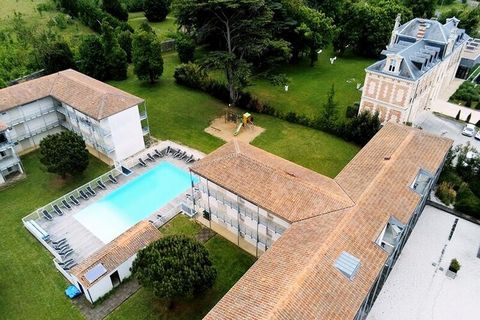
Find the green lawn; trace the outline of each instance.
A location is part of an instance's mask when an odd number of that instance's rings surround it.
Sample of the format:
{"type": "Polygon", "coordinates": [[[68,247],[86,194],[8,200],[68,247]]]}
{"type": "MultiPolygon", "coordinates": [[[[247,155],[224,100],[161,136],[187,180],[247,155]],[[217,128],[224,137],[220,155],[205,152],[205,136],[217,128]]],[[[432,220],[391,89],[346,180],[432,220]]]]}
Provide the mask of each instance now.
{"type": "MultiPolygon", "coordinates": [[[[106,319],[117,319],[183,319],[187,320],[194,319],[201,319],[247,270],[254,263],[255,258],[246,253],[236,246],[218,235],[216,235],[205,243],[205,245],[210,254],[213,263],[217,271],[217,278],[213,287],[201,296],[196,298],[180,302],[176,305],[174,310],[170,311],[166,310],[163,303],[159,301],[153,296],[149,290],[142,288],[125,302],[106,319]]],[[[189,220],[186,216],[178,215],[165,227],[160,229],[163,233],[171,235],[176,234],[185,234],[193,237],[200,230],[200,226],[196,223],[189,220]]]]}
{"type": "MultiPolygon", "coordinates": [[[[213,119],[223,114],[224,104],[204,93],[177,85],[173,77],[174,68],[179,62],[176,53],[164,54],[164,72],[160,80],[153,85],[140,81],[130,72],[127,80],[118,82],[110,82],[115,86],[146,99],[150,126],[152,135],[160,139],[168,139],[182,143],[207,153],[212,151],[225,142],[208,134],[203,131],[213,119]]],[[[267,130],[255,140],[253,144],[287,159],[298,163],[325,175],[333,177],[349,162],[358,151],[358,147],[334,136],[320,131],[286,122],[273,117],[262,115],[255,115],[255,124],[267,130]]]]}
{"type": "Polygon", "coordinates": [[[375,61],[374,60],[350,56],[338,57],[334,64],[330,64],[329,58],[335,56],[330,47],[319,54],[319,59],[313,68],[309,66],[308,60],[302,60],[298,65],[288,65],[277,70],[278,73],[284,73],[291,81],[289,85],[289,91],[285,92],[284,87],[274,86],[267,80],[263,79],[254,79],[251,87],[246,88],[261,100],[268,103],[276,109],[283,112],[288,112],[293,111],[299,114],[303,114],[309,117],[315,117],[320,111],[332,84],[334,84],[336,92],[335,100],[338,102],[339,110],[339,116],[344,119],[346,107],[360,100],[361,92],[356,89],[357,82],[363,84],[365,76],[364,69],[375,61]]]}
{"type": "MultiPolygon", "coordinates": [[[[54,18],[58,15],[65,15],[52,7],[51,11],[39,13],[36,8],[40,4],[53,3],[53,0],[2,0],[1,3],[2,7],[0,11],[0,30],[3,27],[8,27],[13,16],[13,12],[17,12],[22,14],[25,21],[29,26],[34,26],[36,30],[47,27],[48,21],[54,18]]],[[[69,43],[74,49],[78,46],[80,38],[84,35],[94,33],[91,29],[82,24],[79,20],[72,19],[65,29],[61,29],[57,27],[53,27],[53,30],[58,33],[69,42],[69,43]]]]}
{"type": "MultiPolygon", "coordinates": [[[[167,16],[166,20],[161,22],[149,23],[152,28],[160,39],[163,40],[171,38],[170,34],[177,32],[177,27],[175,24],[175,18],[171,16],[167,16]]],[[[144,15],[144,12],[135,12],[133,13],[129,13],[129,18],[128,22],[134,29],[138,29],[142,22],[147,20],[144,15]]]]}
{"type": "Polygon", "coordinates": [[[0,261],[0,318],[5,319],[82,319],[81,315],[64,294],[64,290],[68,284],[62,275],[55,270],[51,255],[43,247],[22,225],[21,218],[30,213],[35,209],[59,197],[69,191],[85,183],[108,170],[107,166],[95,158],[91,157],[89,166],[82,177],[63,181],[56,176],[45,171],[39,161],[38,152],[34,152],[22,158],[23,164],[27,173],[27,178],[11,187],[0,191],[0,232],[2,236],[0,243],[1,256],[0,261]]]}

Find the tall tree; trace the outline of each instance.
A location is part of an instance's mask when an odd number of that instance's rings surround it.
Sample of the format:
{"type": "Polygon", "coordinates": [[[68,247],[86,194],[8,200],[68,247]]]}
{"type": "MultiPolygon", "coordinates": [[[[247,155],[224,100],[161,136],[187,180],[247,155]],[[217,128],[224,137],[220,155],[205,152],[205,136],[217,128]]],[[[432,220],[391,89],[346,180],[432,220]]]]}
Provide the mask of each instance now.
{"type": "Polygon", "coordinates": [[[141,30],[134,33],[132,47],[133,45],[132,54],[132,58],[134,66],[134,71],[138,78],[142,80],[149,80],[150,83],[154,83],[159,78],[163,72],[163,59],[161,53],[161,43],[154,33],[141,30]]]}
{"type": "Polygon", "coordinates": [[[127,78],[127,70],[128,66],[127,61],[127,55],[123,49],[119,45],[117,37],[114,30],[105,19],[102,24],[102,32],[103,32],[101,37],[106,61],[106,74],[107,79],[119,80],[123,80],[127,78]]]}
{"type": "Polygon", "coordinates": [[[429,18],[433,17],[434,13],[435,13],[435,9],[439,1],[437,0],[403,0],[405,6],[411,9],[414,17],[429,18]]]}
{"type": "Polygon", "coordinates": [[[318,124],[321,129],[330,132],[334,130],[336,126],[336,122],[338,118],[338,105],[335,100],[335,90],[333,83],[327,95],[327,101],[323,104],[323,108],[321,112],[318,120],[318,124]]]}
{"type": "Polygon", "coordinates": [[[175,3],[175,12],[178,24],[186,27],[187,31],[196,31],[199,41],[210,46],[211,50],[207,58],[207,66],[223,69],[225,73],[231,101],[235,103],[239,96],[239,90],[246,85],[250,73],[251,65],[246,60],[246,56],[260,56],[272,39],[272,34],[268,28],[273,16],[272,10],[267,6],[265,1],[260,0],[180,0],[175,3]]]}
{"type": "Polygon", "coordinates": [[[447,18],[455,17],[460,20],[458,27],[464,29],[469,36],[476,37],[480,34],[478,30],[480,26],[480,7],[472,8],[466,5],[462,8],[458,9],[454,8],[445,12],[441,14],[438,20],[442,23],[445,23],[447,18]]]}
{"type": "Polygon", "coordinates": [[[45,69],[48,74],[53,73],[67,69],[76,67],[72,52],[68,44],[64,41],[58,41],[49,45],[45,52],[43,54],[43,64],[45,69]]]}
{"type": "Polygon", "coordinates": [[[144,0],[144,10],[145,16],[149,22],[160,22],[165,20],[169,12],[169,9],[171,4],[171,0],[144,0]]]}
{"type": "Polygon", "coordinates": [[[54,173],[58,174],[65,178],[67,174],[78,175],[82,173],[87,167],[89,162],[89,158],[85,143],[81,136],[71,131],[65,131],[45,137],[40,143],[40,162],[45,165],[48,171],[54,173]]]}
{"type": "Polygon", "coordinates": [[[106,80],[107,72],[106,68],[107,64],[106,58],[101,39],[98,35],[88,35],[82,39],[79,48],[79,69],[81,72],[101,81],[106,80]]]}
{"type": "Polygon", "coordinates": [[[127,55],[127,62],[130,63],[132,62],[132,34],[129,30],[122,31],[117,28],[117,32],[118,42],[120,46],[125,52],[127,55]]]}
{"type": "Polygon", "coordinates": [[[176,300],[187,297],[192,297],[201,293],[212,286],[216,277],[216,271],[210,259],[209,254],[205,247],[197,241],[191,238],[184,236],[177,235],[165,237],[151,244],[139,252],[132,266],[132,273],[144,287],[151,289],[156,297],[167,300],[170,309],[176,300]]]}
{"type": "Polygon", "coordinates": [[[108,13],[122,21],[127,21],[128,19],[128,12],[127,10],[122,4],[119,0],[103,0],[102,3],[102,8],[108,13]]]}
{"type": "Polygon", "coordinates": [[[301,6],[299,12],[301,24],[297,27],[296,31],[307,48],[310,61],[310,66],[314,66],[314,64],[318,59],[318,50],[324,48],[331,40],[333,30],[331,18],[326,18],[324,14],[305,6],[301,6]]]}

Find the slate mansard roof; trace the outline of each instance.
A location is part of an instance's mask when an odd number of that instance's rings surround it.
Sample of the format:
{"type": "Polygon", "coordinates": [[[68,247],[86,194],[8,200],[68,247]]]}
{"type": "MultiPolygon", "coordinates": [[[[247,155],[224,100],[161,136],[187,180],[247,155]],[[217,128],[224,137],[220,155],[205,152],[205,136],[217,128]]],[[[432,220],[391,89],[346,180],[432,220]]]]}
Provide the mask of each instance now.
{"type": "MultiPolygon", "coordinates": [[[[455,38],[454,46],[452,52],[465,43],[469,38],[463,29],[457,28],[459,20],[455,18],[451,18],[444,24],[434,20],[416,18],[400,26],[394,31],[396,38],[395,43],[382,51],[382,55],[386,56],[390,54],[394,54],[402,57],[402,61],[399,74],[395,74],[394,76],[408,80],[416,80],[423,76],[426,72],[446,58],[445,49],[451,36],[455,38]]],[[[366,68],[366,71],[372,71],[378,73],[386,74],[391,76],[392,73],[383,71],[388,59],[383,59],[366,68]]]]}

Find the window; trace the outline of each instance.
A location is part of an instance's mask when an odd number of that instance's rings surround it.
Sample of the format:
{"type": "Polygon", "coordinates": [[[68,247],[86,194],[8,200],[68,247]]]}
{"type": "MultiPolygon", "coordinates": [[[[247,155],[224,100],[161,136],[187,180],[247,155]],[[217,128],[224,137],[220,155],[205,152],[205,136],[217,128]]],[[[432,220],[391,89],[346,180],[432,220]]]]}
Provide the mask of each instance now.
{"type": "Polygon", "coordinates": [[[415,179],[411,187],[413,190],[422,195],[424,195],[428,190],[428,188],[432,179],[432,175],[430,174],[426,171],[422,169],[421,168],[415,179]]]}
{"type": "Polygon", "coordinates": [[[357,273],[359,269],[361,264],[359,259],[356,257],[345,251],[343,251],[337,259],[334,264],[335,267],[348,278],[348,279],[353,280],[357,273]]]}
{"type": "Polygon", "coordinates": [[[397,220],[395,218],[391,217],[380,235],[377,240],[376,243],[384,249],[387,253],[392,254],[394,251],[401,237],[402,232],[405,226],[397,220]]]}
{"type": "Polygon", "coordinates": [[[391,72],[395,72],[396,68],[396,60],[392,59],[390,59],[389,71],[391,72]]]}

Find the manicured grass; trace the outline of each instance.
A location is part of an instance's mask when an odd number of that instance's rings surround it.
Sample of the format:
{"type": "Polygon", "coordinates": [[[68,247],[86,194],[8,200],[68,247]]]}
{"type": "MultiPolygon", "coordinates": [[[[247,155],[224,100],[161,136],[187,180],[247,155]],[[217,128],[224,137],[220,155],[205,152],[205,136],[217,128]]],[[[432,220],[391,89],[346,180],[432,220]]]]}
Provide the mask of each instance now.
{"type": "MultiPolygon", "coordinates": [[[[174,68],[179,62],[176,54],[172,53],[164,56],[164,72],[160,80],[155,84],[151,85],[136,78],[130,70],[128,79],[120,82],[110,82],[115,86],[146,99],[150,126],[152,135],[160,139],[169,139],[179,142],[208,153],[212,151],[225,142],[208,134],[203,131],[212,120],[222,115],[225,107],[223,103],[201,92],[185,88],[176,84],[173,77],[174,68]]],[[[253,144],[287,159],[298,163],[328,176],[335,176],[358,151],[358,147],[343,140],[320,131],[289,123],[276,118],[263,115],[255,115],[255,124],[267,130],[255,140],[253,144]]]]}
{"type": "Polygon", "coordinates": [[[124,81],[110,82],[114,86],[138,96],[146,100],[151,133],[155,137],[163,140],[168,139],[189,145],[204,152],[210,152],[222,145],[223,141],[208,134],[203,131],[211,121],[222,114],[224,105],[204,93],[177,85],[173,77],[174,68],[179,62],[176,52],[164,55],[164,72],[159,81],[152,85],[147,82],[138,80],[130,67],[128,79],[124,81]]]}
{"type": "MultiPolygon", "coordinates": [[[[178,302],[173,310],[166,310],[165,306],[162,302],[155,298],[149,290],[142,288],[125,302],[106,319],[183,319],[187,320],[194,319],[201,319],[220,299],[247,270],[254,263],[255,258],[246,253],[236,246],[218,235],[206,242],[205,246],[209,252],[213,263],[217,271],[217,278],[213,287],[199,297],[178,302]]],[[[170,223],[168,227],[160,229],[163,233],[172,234],[185,234],[193,237],[200,230],[200,226],[186,217],[178,214],[170,223]]]]}
{"type": "Polygon", "coordinates": [[[63,181],[55,175],[45,171],[39,161],[38,152],[34,152],[22,158],[23,164],[27,173],[26,179],[6,189],[0,190],[0,232],[2,236],[0,243],[1,256],[0,261],[0,318],[5,319],[82,319],[81,314],[73,305],[63,293],[68,284],[64,277],[54,267],[51,255],[43,247],[22,225],[21,218],[30,213],[37,208],[48,203],[69,191],[85,183],[108,170],[108,166],[91,156],[89,166],[83,176],[63,181]]]}
{"type": "Polygon", "coordinates": [[[253,145],[257,146],[269,152],[330,177],[335,177],[360,149],[359,147],[327,133],[302,126],[289,123],[285,121],[281,121],[273,117],[262,115],[255,115],[255,123],[267,130],[253,141],[253,145]]]}
{"type": "MultiPolygon", "coordinates": [[[[171,34],[177,32],[177,27],[175,24],[175,18],[171,16],[167,16],[166,21],[158,22],[153,22],[149,23],[149,24],[155,32],[159,38],[159,39],[163,40],[171,38],[171,34]]],[[[128,22],[134,29],[138,29],[143,22],[148,20],[144,17],[144,12],[136,12],[132,13],[129,13],[129,18],[128,22]]]]}
{"type": "Polygon", "coordinates": [[[263,79],[253,79],[253,86],[246,88],[261,100],[268,103],[277,110],[284,112],[289,112],[291,111],[311,117],[318,116],[326,100],[327,94],[333,83],[336,91],[335,99],[338,103],[339,116],[344,119],[346,107],[360,100],[361,93],[356,87],[358,82],[363,85],[365,74],[364,69],[375,61],[373,60],[350,56],[338,57],[334,64],[330,64],[329,58],[336,56],[330,48],[325,50],[319,55],[319,59],[314,67],[310,67],[308,60],[303,60],[295,65],[288,65],[278,69],[277,72],[286,74],[291,81],[289,85],[289,91],[285,92],[284,87],[274,86],[267,80],[263,79]]]}
{"type": "Polygon", "coordinates": [[[163,226],[161,230],[164,235],[174,235],[179,234],[186,235],[191,237],[195,237],[201,229],[200,225],[196,223],[192,223],[192,221],[186,216],[180,214],[176,216],[165,225],[163,226]]]}

